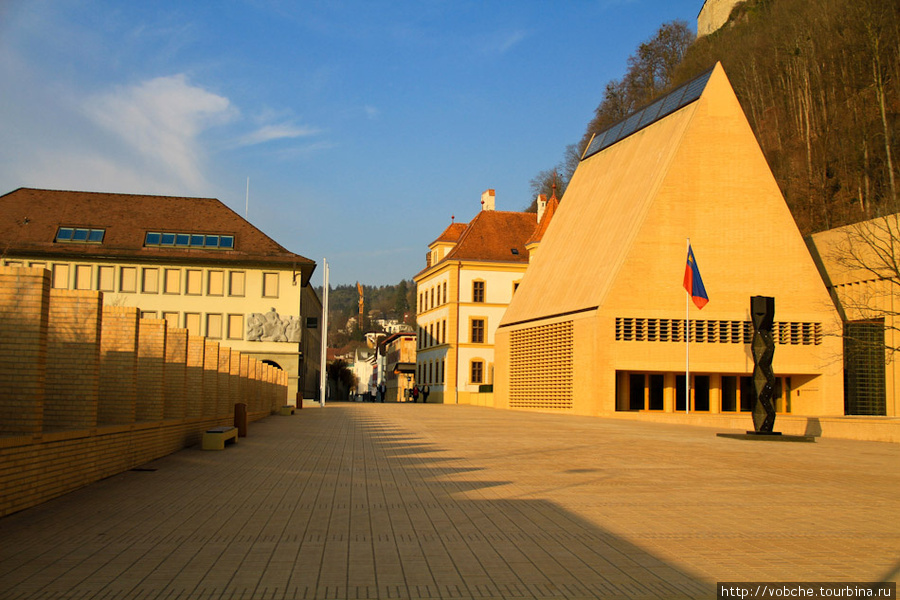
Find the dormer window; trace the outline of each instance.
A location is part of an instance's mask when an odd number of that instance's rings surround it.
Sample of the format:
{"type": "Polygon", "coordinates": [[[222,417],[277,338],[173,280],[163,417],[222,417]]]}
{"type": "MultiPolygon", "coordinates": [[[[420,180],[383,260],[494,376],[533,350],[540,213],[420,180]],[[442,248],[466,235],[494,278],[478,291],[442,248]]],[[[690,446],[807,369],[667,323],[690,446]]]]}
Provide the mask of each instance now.
{"type": "Polygon", "coordinates": [[[217,249],[227,249],[229,250],[234,248],[234,236],[228,235],[206,234],[193,234],[169,232],[147,232],[145,238],[144,246],[178,247],[181,248],[189,247],[194,248],[217,249]]]}
{"type": "Polygon", "coordinates": [[[56,242],[93,243],[102,243],[105,235],[105,229],[82,228],[72,227],[59,227],[55,239],[56,242]]]}

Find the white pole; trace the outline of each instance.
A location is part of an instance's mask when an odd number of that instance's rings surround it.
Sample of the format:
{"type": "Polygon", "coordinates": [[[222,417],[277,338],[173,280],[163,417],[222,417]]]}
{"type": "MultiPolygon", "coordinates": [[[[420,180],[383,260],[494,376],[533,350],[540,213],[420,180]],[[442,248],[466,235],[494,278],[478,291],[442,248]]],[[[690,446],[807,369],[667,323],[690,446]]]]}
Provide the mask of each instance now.
{"type": "Polygon", "coordinates": [[[250,179],[248,176],[247,179],[246,191],[245,204],[245,220],[248,220],[249,206],[249,193],[250,179]]]}
{"type": "Polygon", "coordinates": [[[328,305],[329,283],[329,270],[327,260],[323,258],[323,304],[322,327],[320,375],[320,406],[325,407],[325,398],[327,387],[327,374],[326,370],[327,352],[328,305]]]}
{"type": "MultiPolygon", "coordinates": [[[[686,414],[689,414],[690,410],[690,379],[689,356],[690,319],[689,318],[689,308],[691,296],[691,291],[687,291],[686,302],[685,334],[686,352],[686,364],[685,387],[685,396],[686,414]]],[[[690,252],[690,239],[687,237],[687,251],[690,252]]]]}

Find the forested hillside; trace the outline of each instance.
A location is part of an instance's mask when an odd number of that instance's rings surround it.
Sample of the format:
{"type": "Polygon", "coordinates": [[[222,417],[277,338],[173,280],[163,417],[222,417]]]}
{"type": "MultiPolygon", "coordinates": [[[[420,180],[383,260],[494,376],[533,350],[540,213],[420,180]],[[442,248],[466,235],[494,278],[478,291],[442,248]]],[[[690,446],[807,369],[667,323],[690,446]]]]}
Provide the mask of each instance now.
{"type": "MultiPolygon", "coordinates": [[[[749,0],[736,7],[728,24],[717,32],[695,41],[685,35],[688,25],[679,21],[663,25],[654,37],[642,44],[629,60],[625,77],[606,85],[603,98],[581,141],[570,146],[558,169],[566,182],[575,166],[572,156],[578,157],[593,133],[604,129],[627,114],[699,74],[721,61],[801,231],[806,234],[899,211],[897,186],[900,145],[896,131],[900,115],[900,3],[887,0],[749,0]]],[[[549,186],[550,169],[533,180],[536,193],[549,186]]]]}
{"type": "MultiPolygon", "coordinates": [[[[362,328],[357,327],[350,331],[338,331],[345,329],[348,319],[359,316],[358,291],[356,285],[340,285],[329,289],[329,346],[336,348],[342,347],[353,341],[361,341],[365,332],[380,331],[379,327],[373,322],[377,319],[394,319],[411,324],[415,324],[415,282],[403,280],[396,285],[373,286],[363,285],[365,321],[362,328]]],[[[317,287],[316,292],[322,298],[322,287],[317,287]]]]}

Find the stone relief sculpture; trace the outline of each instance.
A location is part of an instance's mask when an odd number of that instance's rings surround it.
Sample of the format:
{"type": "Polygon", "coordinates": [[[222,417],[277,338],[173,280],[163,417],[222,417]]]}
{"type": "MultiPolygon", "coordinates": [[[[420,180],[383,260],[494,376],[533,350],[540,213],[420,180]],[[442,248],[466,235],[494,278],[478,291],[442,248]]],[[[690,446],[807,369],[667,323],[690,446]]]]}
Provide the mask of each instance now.
{"type": "Polygon", "coordinates": [[[301,339],[302,327],[300,318],[295,316],[279,316],[274,307],[265,313],[251,313],[247,320],[247,341],[291,342],[298,343],[301,339]]]}

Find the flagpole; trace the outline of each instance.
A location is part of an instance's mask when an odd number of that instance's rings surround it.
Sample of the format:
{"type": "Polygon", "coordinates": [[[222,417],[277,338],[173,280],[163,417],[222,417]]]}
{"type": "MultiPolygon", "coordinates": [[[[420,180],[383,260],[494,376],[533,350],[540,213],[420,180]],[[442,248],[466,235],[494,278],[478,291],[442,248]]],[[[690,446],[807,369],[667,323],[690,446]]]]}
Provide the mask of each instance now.
{"type": "Polygon", "coordinates": [[[327,343],[328,313],[329,271],[327,259],[323,258],[323,296],[322,301],[323,307],[321,333],[320,382],[320,406],[324,408],[326,399],[327,385],[327,343]]]}
{"type": "MultiPolygon", "coordinates": [[[[685,394],[686,415],[690,413],[690,378],[689,355],[689,346],[690,328],[689,309],[691,292],[688,292],[686,296],[686,305],[685,312],[686,316],[685,321],[686,325],[685,330],[686,356],[685,394]]],[[[687,252],[690,253],[690,239],[688,236],[687,241],[687,252]]]]}

